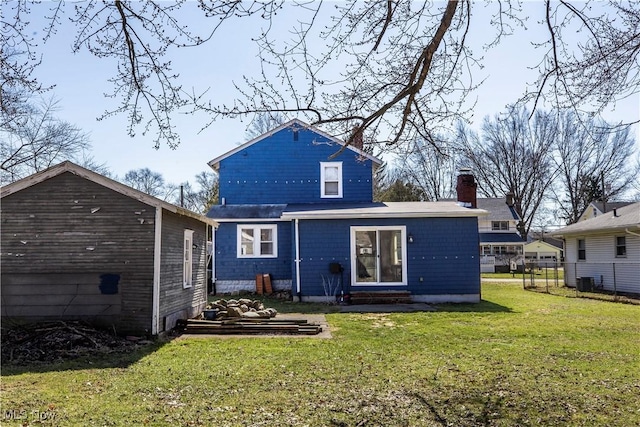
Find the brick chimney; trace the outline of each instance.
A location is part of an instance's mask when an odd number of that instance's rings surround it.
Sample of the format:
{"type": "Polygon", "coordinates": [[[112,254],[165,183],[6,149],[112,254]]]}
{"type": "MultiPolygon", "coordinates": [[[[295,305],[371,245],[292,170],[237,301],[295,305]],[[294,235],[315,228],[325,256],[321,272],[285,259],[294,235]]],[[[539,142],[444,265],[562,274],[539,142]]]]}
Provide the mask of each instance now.
{"type": "Polygon", "coordinates": [[[361,129],[357,126],[353,128],[353,133],[352,146],[361,150],[364,148],[363,133],[362,129],[361,129]]]}
{"type": "Polygon", "coordinates": [[[510,192],[506,193],[506,203],[509,207],[513,207],[514,205],[514,194],[513,192],[510,192]]]}
{"type": "Polygon", "coordinates": [[[457,193],[457,200],[462,206],[472,208],[477,208],[477,184],[471,171],[471,169],[465,168],[459,170],[456,189],[457,193]]]}

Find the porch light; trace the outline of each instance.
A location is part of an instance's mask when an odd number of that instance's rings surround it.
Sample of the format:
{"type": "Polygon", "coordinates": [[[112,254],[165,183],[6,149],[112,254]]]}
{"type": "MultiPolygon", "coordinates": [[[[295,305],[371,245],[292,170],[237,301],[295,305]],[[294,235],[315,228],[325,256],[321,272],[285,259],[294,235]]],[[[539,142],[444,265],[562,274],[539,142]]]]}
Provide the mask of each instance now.
{"type": "Polygon", "coordinates": [[[408,236],[408,243],[413,243],[414,241],[413,236],[414,235],[410,234],[408,236]]]}

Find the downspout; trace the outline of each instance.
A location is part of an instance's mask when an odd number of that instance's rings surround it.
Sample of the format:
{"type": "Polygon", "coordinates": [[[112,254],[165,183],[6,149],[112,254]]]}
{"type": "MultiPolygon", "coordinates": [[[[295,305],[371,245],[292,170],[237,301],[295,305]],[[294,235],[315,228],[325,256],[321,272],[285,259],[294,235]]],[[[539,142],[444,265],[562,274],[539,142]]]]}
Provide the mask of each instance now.
{"type": "Polygon", "coordinates": [[[161,268],[161,259],[162,221],[162,207],[157,207],[155,217],[154,265],[152,304],[152,335],[157,335],[159,331],[160,305],[160,280],[161,276],[160,272],[161,268]]]}
{"type": "Polygon", "coordinates": [[[217,227],[211,225],[211,238],[212,236],[211,245],[212,252],[211,255],[211,270],[212,294],[217,294],[216,289],[216,256],[215,258],[216,250],[216,236],[217,227]]]}
{"type": "Polygon", "coordinates": [[[636,233],[632,231],[627,228],[625,228],[625,232],[632,235],[639,237],[640,237],[640,234],[636,233]]]}
{"type": "Polygon", "coordinates": [[[296,274],[296,295],[299,302],[301,298],[301,293],[300,270],[300,251],[299,228],[299,219],[295,218],[295,248],[296,256],[295,260],[296,274]]]}

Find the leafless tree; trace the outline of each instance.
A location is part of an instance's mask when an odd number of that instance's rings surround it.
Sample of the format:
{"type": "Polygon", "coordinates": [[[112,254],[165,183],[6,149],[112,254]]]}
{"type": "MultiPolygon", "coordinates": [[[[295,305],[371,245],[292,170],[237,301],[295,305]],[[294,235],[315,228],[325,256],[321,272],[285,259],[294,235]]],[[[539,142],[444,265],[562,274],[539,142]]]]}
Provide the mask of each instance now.
{"type": "MultiPolygon", "coordinates": [[[[267,113],[303,116],[313,124],[324,124],[331,132],[350,141],[357,135],[394,145],[420,137],[437,147],[433,136],[474,108],[466,102],[479,83],[473,74],[481,66],[482,54],[470,50],[470,30],[482,26],[484,47],[494,46],[528,20],[518,1],[502,0],[484,3],[459,0],[436,2],[415,2],[391,0],[349,0],[341,3],[273,0],[258,1],[176,2],[114,0],[105,2],[75,2],[71,13],[66,2],[52,2],[44,39],[57,31],[66,12],[78,31],[73,50],[86,49],[98,58],[116,59],[110,95],[120,103],[104,115],[128,114],[130,135],[140,127],[143,133],[155,132],[156,145],[163,141],[174,148],[180,141],[171,117],[185,107],[211,112],[212,118],[267,113]],[[221,26],[239,19],[253,19],[262,64],[255,74],[243,76],[236,84],[240,94],[236,102],[225,106],[205,89],[184,91],[168,56],[174,49],[200,45],[212,39],[221,26]],[[212,24],[196,28],[204,34],[197,34],[188,26],[189,15],[184,13],[197,5],[212,24]],[[474,21],[475,11],[487,7],[490,19],[474,21]],[[324,47],[317,50],[318,39],[324,47]]],[[[640,5],[636,2],[588,1],[581,3],[547,0],[539,5],[546,12],[542,23],[548,30],[547,40],[537,46],[542,49],[540,78],[522,99],[597,111],[616,100],[639,92],[638,62],[640,5]]],[[[3,8],[3,35],[2,66],[12,70],[16,80],[33,89],[40,87],[31,73],[39,60],[33,39],[26,36],[30,1],[16,0],[3,8]],[[20,60],[14,53],[27,53],[27,60],[20,60]]]]}
{"type": "Polygon", "coordinates": [[[608,105],[629,96],[637,96],[640,90],[640,4],[634,1],[578,2],[544,0],[545,16],[544,22],[548,32],[548,39],[537,46],[546,52],[538,66],[540,74],[533,91],[529,92],[524,99],[533,99],[536,106],[540,101],[545,100],[558,109],[571,109],[575,112],[586,111],[593,113],[599,113],[608,105]]]}
{"type": "Polygon", "coordinates": [[[133,188],[155,197],[161,198],[165,200],[172,195],[175,189],[167,186],[161,173],[155,172],[147,168],[140,168],[142,169],[131,170],[126,173],[122,181],[133,188]]]}
{"type": "Polygon", "coordinates": [[[497,115],[492,119],[488,117],[483,121],[481,137],[461,124],[459,134],[459,144],[462,165],[471,167],[477,179],[479,192],[487,197],[502,197],[509,192],[514,193],[514,208],[522,220],[518,227],[518,231],[523,239],[526,238],[535,216],[544,200],[549,186],[556,176],[552,156],[553,146],[557,127],[554,114],[538,111],[533,115],[533,119],[529,121],[529,111],[525,108],[512,107],[503,115],[497,115]]]}
{"type": "Polygon", "coordinates": [[[18,122],[10,120],[3,121],[3,125],[0,129],[0,166],[1,178],[3,183],[11,182],[47,168],[65,160],[77,161],[83,157],[90,146],[88,135],[75,126],[69,123],[56,118],[57,103],[54,99],[42,100],[39,104],[21,103],[19,107],[24,113],[18,122]]]}
{"type": "Polygon", "coordinates": [[[570,110],[560,115],[556,141],[554,145],[555,150],[554,161],[559,173],[551,190],[551,198],[557,206],[561,216],[569,225],[577,220],[589,203],[596,200],[611,201],[624,195],[625,191],[630,189],[640,173],[640,163],[631,161],[635,155],[638,161],[640,159],[635,152],[635,140],[631,135],[628,127],[615,126],[585,115],[578,115],[570,110]],[[603,194],[602,184],[606,187],[603,194]]]}
{"type": "Polygon", "coordinates": [[[439,136],[433,140],[440,149],[434,149],[434,145],[421,139],[410,142],[404,146],[397,163],[402,177],[422,190],[425,200],[435,201],[447,198],[455,197],[455,187],[457,154],[454,149],[451,138],[439,136]]]}
{"type": "Polygon", "coordinates": [[[248,127],[246,132],[246,136],[249,140],[260,136],[281,125],[286,122],[286,117],[282,114],[278,112],[273,113],[262,113],[256,114],[254,118],[248,127]]]}
{"type": "Polygon", "coordinates": [[[175,198],[174,203],[180,205],[197,213],[206,214],[210,207],[218,202],[219,188],[218,176],[213,172],[202,172],[195,176],[195,187],[189,182],[181,183],[182,191],[182,197],[179,195],[175,198]]]}

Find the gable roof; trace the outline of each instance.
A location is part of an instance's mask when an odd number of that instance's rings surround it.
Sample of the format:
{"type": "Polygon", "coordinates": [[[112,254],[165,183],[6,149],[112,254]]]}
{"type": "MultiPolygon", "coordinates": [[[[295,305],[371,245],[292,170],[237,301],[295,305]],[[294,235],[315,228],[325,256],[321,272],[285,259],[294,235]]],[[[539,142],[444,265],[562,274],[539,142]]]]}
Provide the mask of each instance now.
{"type": "Polygon", "coordinates": [[[584,209],[578,218],[581,220],[588,219],[587,213],[593,208],[597,209],[598,213],[601,214],[612,211],[614,209],[618,209],[634,202],[609,202],[605,203],[601,201],[593,201],[584,209]],[[587,218],[584,217],[587,216],[587,218]]]}
{"type": "Polygon", "coordinates": [[[506,200],[503,196],[502,198],[477,198],[477,208],[488,211],[489,215],[487,219],[492,220],[520,220],[520,219],[514,208],[506,204],[506,200]]]}
{"type": "Polygon", "coordinates": [[[339,145],[357,153],[361,156],[370,160],[375,164],[380,165],[383,163],[380,159],[365,152],[351,145],[346,145],[346,143],[298,119],[293,119],[245,143],[240,145],[233,149],[219,156],[208,162],[208,165],[217,171],[219,168],[219,162],[243,150],[248,147],[265,139],[284,129],[292,127],[298,127],[307,129],[324,137],[339,145]]]}
{"type": "Polygon", "coordinates": [[[542,248],[547,251],[556,251],[560,252],[564,249],[562,247],[558,247],[542,240],[534,240],[524,245],[525,251],[534,252],[532,251],[540,252],[542,248]]]}
{"type": "Polygon", "coordinates": [[[591,219],[580,221],[576,223],[560,229],[553,232],[553,235],[562,236],[573,234],[613,231],[628,230],[638,233],[640,230],[640,202],[636,202],[615,210],[616,216],[613,211],[603,214],[591,219]]]}
{"type": "Polygon", "coordinates": [[[109,178],[68,161],[64,162],[9,184],[0,188],[0,199],[62,174],[68,172],[141,202],[157,208],[161,208],[174,213],[193,218],[212,225],[217,224],[214,220],[186,209],[177,206],[152,196],[109,178]]]}

